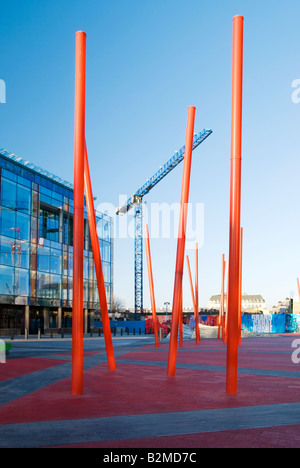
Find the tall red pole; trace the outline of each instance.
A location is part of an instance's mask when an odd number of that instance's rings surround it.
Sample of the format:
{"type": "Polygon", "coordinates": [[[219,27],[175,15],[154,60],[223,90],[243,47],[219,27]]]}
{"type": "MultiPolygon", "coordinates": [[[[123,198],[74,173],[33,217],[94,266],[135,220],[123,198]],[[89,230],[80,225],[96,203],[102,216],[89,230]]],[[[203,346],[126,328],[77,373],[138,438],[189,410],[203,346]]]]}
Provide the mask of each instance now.
{"type": "Polygon", "coordinates": [[[242,260],[243,240],[243,229],[241,226],[240,233],[240,255],[239,274],[239,291],[240,295],[239,300],[239,344],[241,344],[241,325],[242,305],[242,260]]]}
{"type": "Polygon", "coordinates": [[[188,107],[188,113],[186,134],[185,149],[181,195],[180,209],[179,228],[177,244],[177,250],[174,287],[172,310],[172,320],[170,337],[168,361],[167,375],[170,377],[175,375],[177,350],[178,330],[182,284],[185,244],[185,238],[187,214],[189,194],[190,178],[192,154],[194,125],[195,117],[195,107],[188,107]]]}
{"type": "Polygon", "coordinates": [[[72,328],[72,395],[78,395],[82,394],[83,388],[83,260],[84,238],[84,161],[85,139],[85,94],[86,72],[86,34],[79,30],[76,34],[76,53],[75,76],[75,132],[74,143],[74,202],[73,225],[73,305],[72,328]]]}
{"type": "MultiPolygon", "coordinates": [[[[188,270],[189,279],[191,292],[193,304],[195,321],[195,330],[197,330],[197,317],[196,312],[197,308],[196,304],[196,300],[195,298],[193,285],[191,271],[189,259],[188,255],[186,255],[187,266],[188,270]]],[[[199,329],[199,326],[198,327],[199,329]]]]}
{"type": "Polygon", "coordinates": [[[231,138],[231,173],[230,196],[230,221],[229,244],[229,264],[228,305],[228,333],[227,356],[226,383],[226,392],[234,395],[237,391],[238,345],[239,341],[239,328],[238,324],[239,308],[239,268],[240,246],[240,214],[241,192],[241,157],[242,135],[242,92],[243,70],[243,17],[239,15],[233,18],[233,50],[232,73],[232,105],[231,138]]]}
{"type": "Polygon", "coordinates": [[[200,335],[199,322],[199,296],[198,277],[198,244],[196,241],[195,246],[195,289],[196,309],[196,325],[197,323],[196,330],[196,343],[199,343],[200,339],[201,339],[200,335]]]}
{"type": "Polygon", "coordinates": [[[108,364],[109,370],[115,370],[116,368],[112,340],[110,324],[109,319],[105,285],[99,243],[94,205],[91,181],[88,158],[87,149],[85,144],[84,174],[84,186],[89,225],[90,234],[93,253],[97,284],[99,295],[100,309],[102,321],[108,364]]]}
{"type": "Polygon", "coordinates": [[[154,330],[155,340],[155,347],[159,348],[158,326],[157,321],[156,310],[153,279],[152,265],[150,248],[149,233],[148,225],[146,223],[145,228],[145,239],[146,253],[148,273],[149,284],[151,304],[154,330]]]}
{"type": "Polygon", "coordinates": [[[299,278],[297,278],[298,291],[299,297],[299,302],[300,300],[300,287],[299,278]]]}

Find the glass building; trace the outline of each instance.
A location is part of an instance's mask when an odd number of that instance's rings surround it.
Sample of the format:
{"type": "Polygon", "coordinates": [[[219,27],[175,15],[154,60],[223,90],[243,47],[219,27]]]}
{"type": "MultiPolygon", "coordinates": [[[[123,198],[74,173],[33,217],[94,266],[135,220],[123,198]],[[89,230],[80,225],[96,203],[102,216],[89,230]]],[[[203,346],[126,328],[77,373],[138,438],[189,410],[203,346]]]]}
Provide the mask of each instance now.
{"type": "MultiPolygon", "coordinates": [[[[72,328],[73,226],[73,186],[60,178],[0,148],[0,323],[0,335],[9,334],[13,328],[15,334],[24,334],[26,328],[29,333],[46,332],[51,329],[72,328]]],[[[100,315],[99,299],[89,232],[87,212],[85,207],[84,220],[84,329],[86,333],[100,315]]],[[[111,308],[113,293],[113,260],[112,217],[97,212],[96,217],[105,284],[109,309],[111,308]]]]}

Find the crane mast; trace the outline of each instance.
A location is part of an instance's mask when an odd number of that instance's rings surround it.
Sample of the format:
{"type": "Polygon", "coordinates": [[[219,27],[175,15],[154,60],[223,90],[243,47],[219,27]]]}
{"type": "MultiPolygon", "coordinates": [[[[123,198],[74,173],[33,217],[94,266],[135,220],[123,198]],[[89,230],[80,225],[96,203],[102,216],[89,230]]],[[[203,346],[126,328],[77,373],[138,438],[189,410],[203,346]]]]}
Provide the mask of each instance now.
{"type": "MultiPolygon", "coordinates": [[[[134,216],[135,220],[134,261],[135,287],[135,319],[137,318],[137,314],[143,312],[143,197],[156,185],[184,159],[185,145],[180,150],[176,152],[167,162],[130,197],[123,206],[117,208],[116,213],[118,215],[124,215],[133,207],[135,208],[135,212],[134,216]]],[[[194,135],[193,142],[193,150],[199,146],[212,132],[212,130],[204,130],[194,135]]]]}

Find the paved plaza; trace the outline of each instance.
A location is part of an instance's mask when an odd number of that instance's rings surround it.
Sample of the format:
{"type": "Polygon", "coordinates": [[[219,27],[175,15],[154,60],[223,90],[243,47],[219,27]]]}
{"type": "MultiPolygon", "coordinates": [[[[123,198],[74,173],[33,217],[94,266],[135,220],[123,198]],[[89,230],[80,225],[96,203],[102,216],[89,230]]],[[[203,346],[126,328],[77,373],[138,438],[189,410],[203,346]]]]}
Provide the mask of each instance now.
{"type": "Polygon", "coordinates": [[[199,344],[187,339],[178,350],[176,374],[174,378],[167,378],[168,342],[163,342],[155,349],[153,336],[114,337],[113,342],[117,368],[113,371],[108,371],[104,339],[98,337],[84,338],[84,392],[82,396],[71,396],[72,361],[72,342],[70,338],[56,339],[45,338],[38,340],[14,339],[5,364],[0,364],[0,448],[39,447],[164,448],[236,447],[300,447],[300,365],[292,357],[294,340],[299,339],[299,335],[278,335],[271,337],[243,338],[239,351],[238,395],[226,395],[226,345],[219,339],[202,339],[199,344]]]}

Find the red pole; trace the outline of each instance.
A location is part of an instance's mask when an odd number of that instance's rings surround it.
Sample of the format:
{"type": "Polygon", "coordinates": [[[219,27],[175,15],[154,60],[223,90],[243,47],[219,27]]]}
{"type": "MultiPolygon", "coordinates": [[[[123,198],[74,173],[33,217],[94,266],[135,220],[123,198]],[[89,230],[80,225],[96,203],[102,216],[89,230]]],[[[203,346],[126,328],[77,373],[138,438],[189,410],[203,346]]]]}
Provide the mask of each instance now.
{"type": "Polygon", "coordinates": [[[240,255],[239,274],[239,290],[240,294],[239,303],[239,344],[241,344],[241,325],[242,305],[242,260],[243,240],[243,229],[241,226],[240,233],[240,255]]]}
{"type": "Polygon", "coordinates": [[[175,274],[174,288],[172,308],[172,320],[170,337],[167,376],[175,376],[177,348],[179,318],[183,271],[185,244],[185,237],[187,213],[189,193],[190,178],[192,154],[195,111],[195,107],[188,107],[188,113],[186,134],[185,151],[181,195],[180,209],[179,228],[177,244],[177,250],[175,274]]]}
{"type": "Polygon", "coordinates": [[[299,297],[299,302],[300,300],[300,287],[299,278],[297,278],[298,291],[299,297]]]}
{"type": "Polygon", "coordinates": [[[199,322],[199,297],[198,278],[198,244],[196,241],[195,246],[195,289],[196,309],[196,325],[197,323],[196,331],[196,344],[197,342],[198,344],[201,339],[200,335],[199,322]]]}
{"type": "Polygon", "coordinates": [[[85,97],[86,65],[86,34],[79,30],[76,34],[76,53],[75,76],[75,121],[74,154],[74,202],[73,225],[73,306],[72,329],[72,395],[78,395],[82,394],[83,388],[83,271],[84,227],[84,160],[85,138],[85,97]]]}
{"type": "Polygon", "coordinates": [[[226,264],[225,260],[225,256],[226,255],[222,254],[222,273],[221,292],[220,304],[219,319],[219,324],[218,335],[218,339],[220,339],[220,334],[221,328],[222,326],[222,335],[224,326],[223,322],[224,320],[224,289],[225,269],[226,264]]]}
{"type": "MultiPolygon", "coordinates": [[[[189,259],[188,255],[186,255],[186,259],[187,263],[188,272],[190,284],[191,293],[192,297],[194,311],[195,323],[195,330],[197,330],[197,317],[196,312],[197,308],[196,303],[193,286],[191,271],[189,259]]],[[[199,324],[198,327],[199,329],[199,324]]],[[[197,337],[197,332],[196,335],[197,337]]]]}
{"type": "Polygon", "coordinates": [[[238,324],[239,306],[239,268],[240,246],[240,213],[241,191],[241,155],[242,133],[242,92],[243,70],[243,17],[239,15],[233,18],[233,52],[232,75],[232,102],[231,157],[230,211],[229,260],[228,307],[228,334],[227,357],[226,388],[227,393],[234,395],[237,391],[238,344],[239,340],[239,328],[238,324]]]}
{"type": "Polygon", "coordinates": [[[147,223],[145,226],[145,242],[146,250],[147,264],[148,272],[149,284],[151,303],[153,321],[155,340],[155,347],[159,348],[158,328],[156,312],[155,297],[154,293],[153,276],[152,269],[151,254],[150,250],[149,231],[147,223]]]}
{"type": "Polygon", "coordinates": [[[110,323],[109,319],[105,286],[102,265],[96,221],[93,196],[92,189],[89,166],[86,144],[85,145],[84,174],[84,185],[90,232],[91,241],[93,253],[99,296],[100,308],[107,355],[109,370],[115,370],[116,368],[111,333],[110,323]]]}

